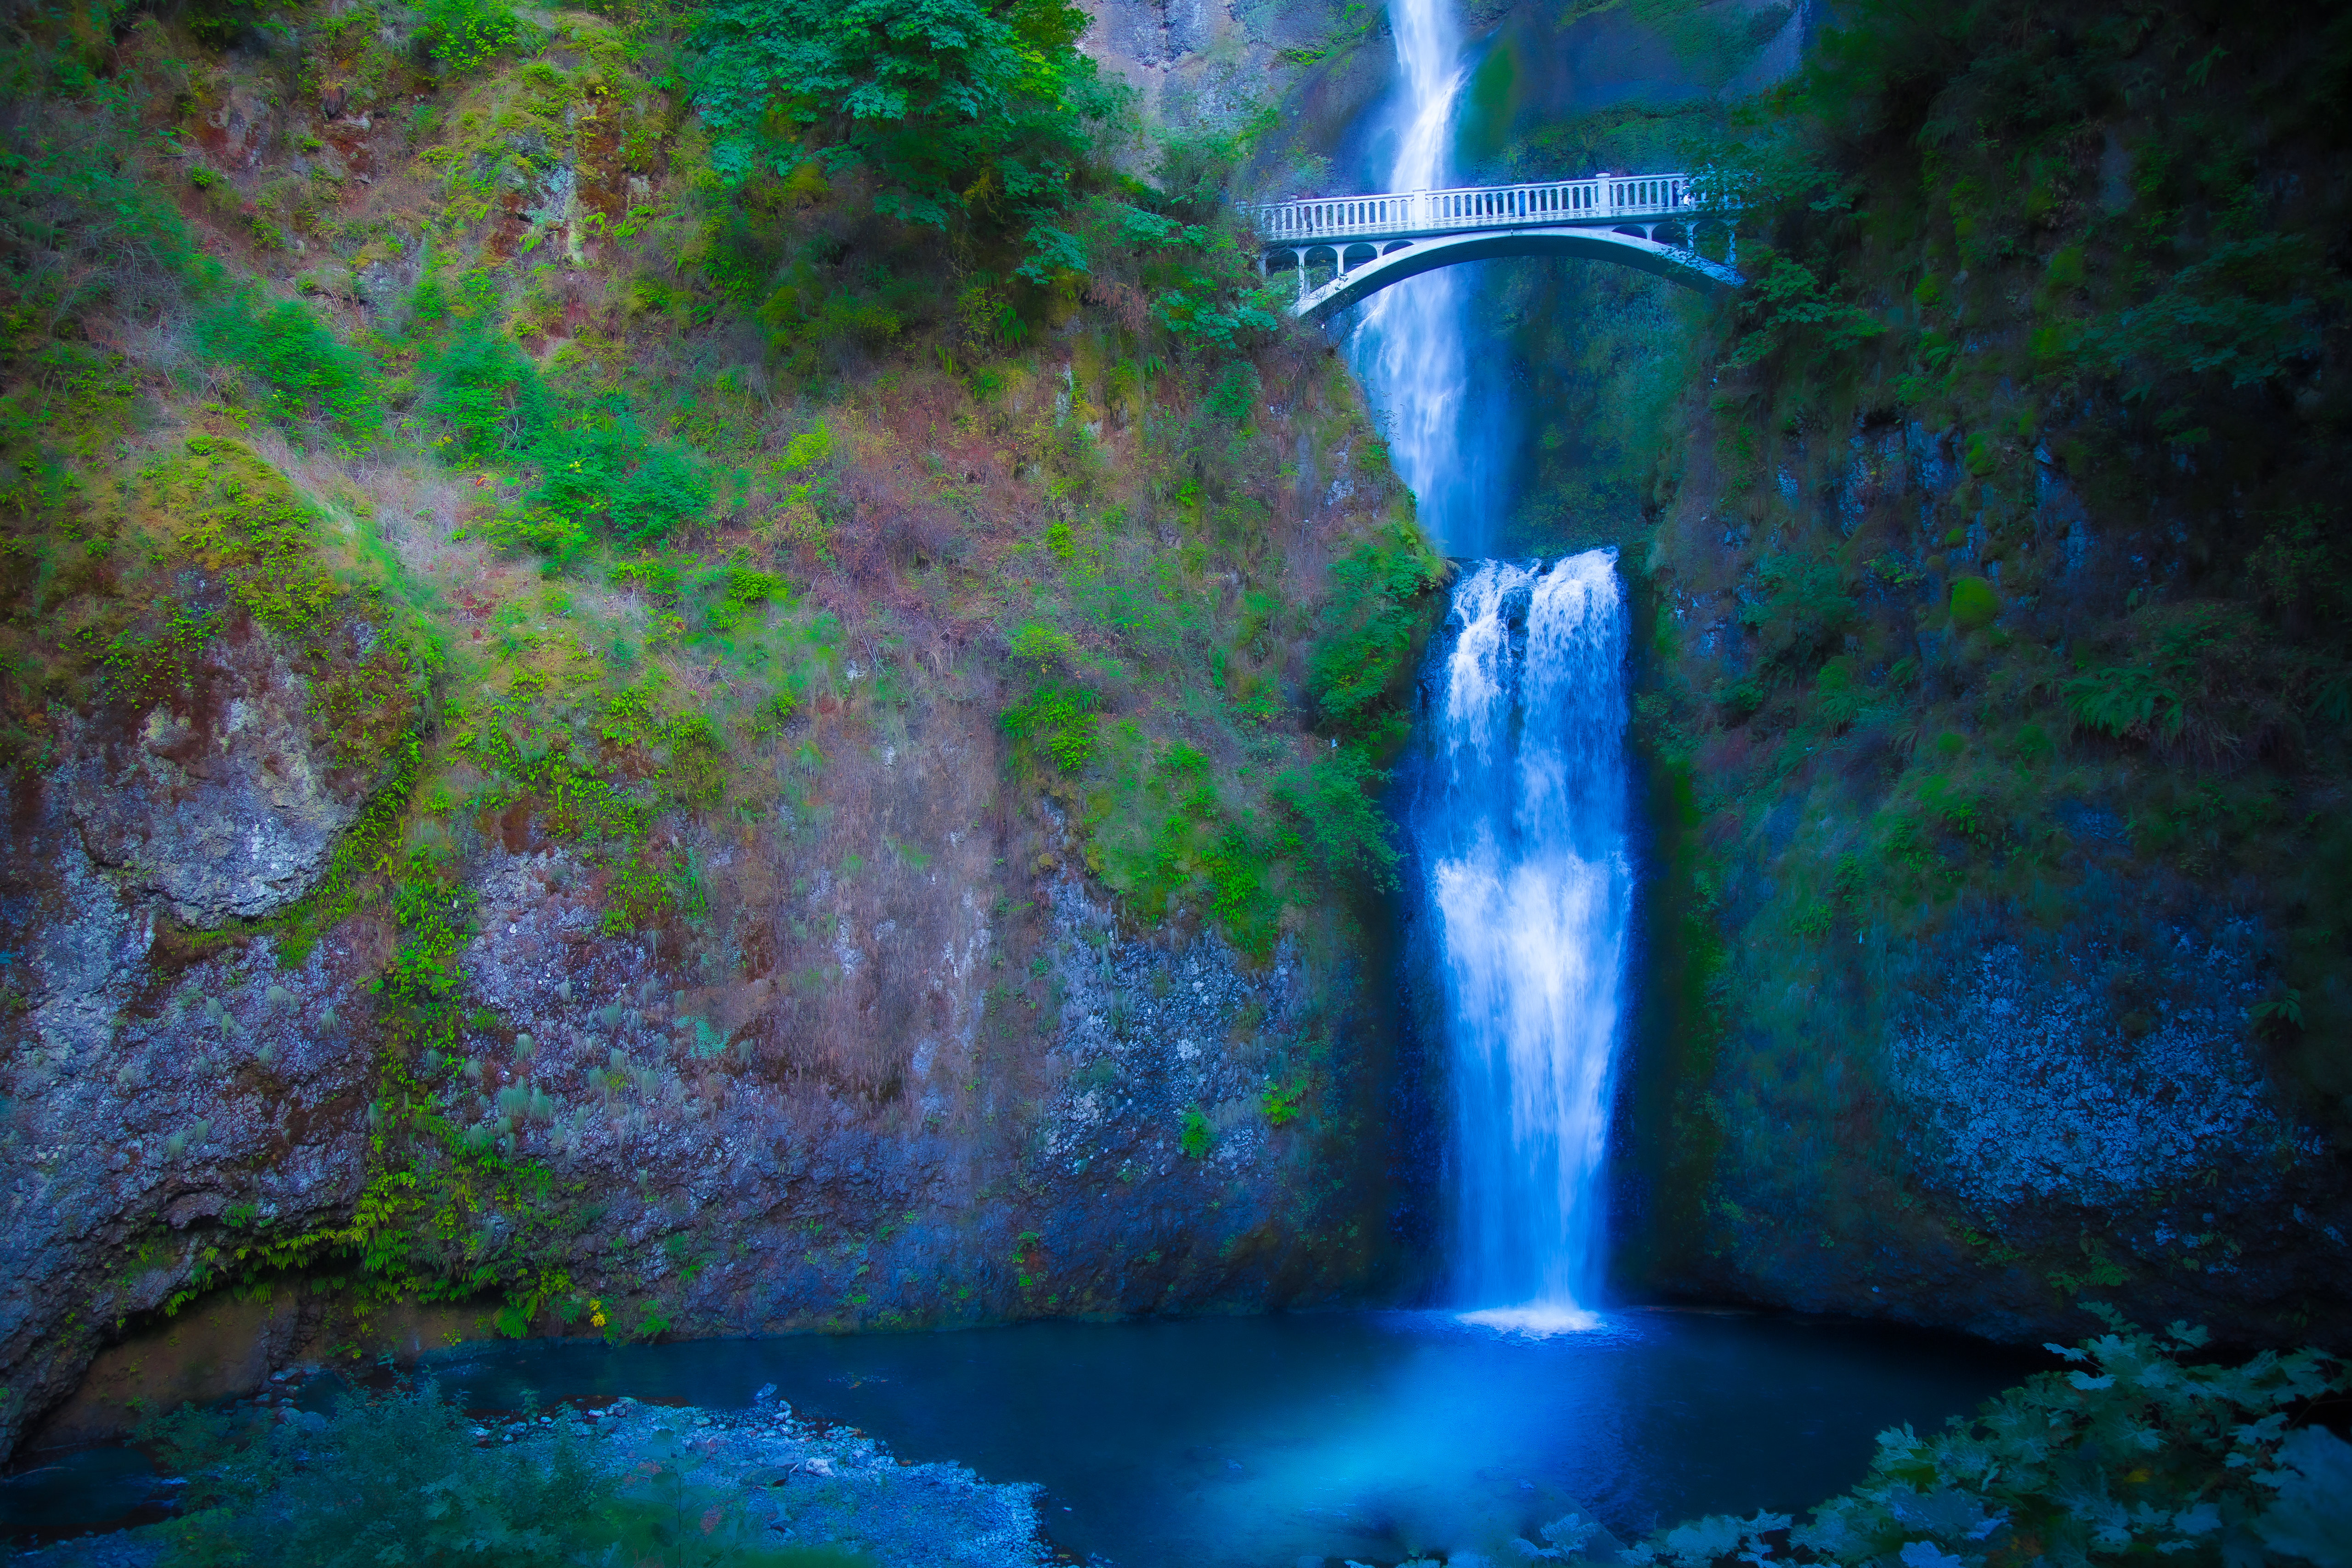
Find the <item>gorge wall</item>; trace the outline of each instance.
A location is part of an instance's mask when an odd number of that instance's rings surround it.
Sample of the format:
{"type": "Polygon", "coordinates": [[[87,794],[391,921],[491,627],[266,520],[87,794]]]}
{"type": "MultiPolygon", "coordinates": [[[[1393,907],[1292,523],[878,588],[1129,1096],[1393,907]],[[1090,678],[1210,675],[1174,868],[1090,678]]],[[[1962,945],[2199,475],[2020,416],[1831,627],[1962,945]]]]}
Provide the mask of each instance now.
{"type": "Polygon", "coordinates": [[[2101,8],[1942,14],[1889,4],[1840,11],[1801,76],[1755,94],[1733,43],[1769,32],[1779,12],[1704,37],[1705,10],[1653,24],[1684,77],[1560,112],[1575,50],[1522,42],[1600,23],[1517,12],[1494,34],[1464,152],[1480,179],[1712,164],[1748,204],[1739,298],[1713,302],[1620,269],[1527,262],[1487,269],[1477,308],[1507,346],[1523,432],[1513,549],[1547,552],[1621,540],[1641,599],[1636,720],[1653,793],[1643,1012],[1620,1115],[1616,1233],[1622,1289],[1953,1324],[2003,1338],[2063,1338],[2097,1299],[2149,1322],[2186,1318],[2253,1344],[2351,1334],[2343,793],[2347,603],[2331,465],[2342,437],[2338,122],[2318,82],[2342,68],[2340,29],[2287,45],[2201,10],[2121,24],[2101,8]]]}
{"type": "MultiPolygon", "coordinates": [[[[485,48],[410,13],[339,3],[264,18],[230,5],[28,32],[12,99],[0,745],[13,810],[0,883],[2,1429],[13,1445],[105,1348],[244,1291],[301,1299],[305,1354],[366,1351],[415,1302],[445,1303],[467,1333],[646,1335],[1262,1307],[1354,1298],[1425,1277],[1428,1083],[1398,1085],[1381,779],[1444,572],[1330,345],[1273,317],[1223,199],[1364,185],[1365,117],[1393,69],[1377,11],[1105,4],[1084,46],[1139,89],[1170,146],[1109,123],[1048,266],[1017,225],[936,233],[879,214],[872,175],[793,152],[730,184],[679,83],[677,36],[629,8],[490,16],[485,48]]],[[[1718,162],[1744,182],[1755,289],[1729,303],[1592,264],[1521,261],[1469,269],[1517,422],[1512,554],[1618,544],[1634,602],[1635,738],[1649,800],[1638,1009],[1615,1130],[1618,1287],[2072,1339],[2086,1299],[2260,1343],[2347,1336],[2346,659],[2352,613],[2328,455],[2340,447],[2342,130],[2289,47],[2194,14],[2118,34],[2063,8],[2043,35],[1875,7],[1885,48],[1832,47],[1780,87],[1814,18],[1800,7],[1486,6],[1454,162],[1472,180],[1718,162]]]]}
{"type": "MultiPolygon", "coordinates": [[[[1024,277],[1015,244],[976,220],[952,245],[879,215],[870,177],[805,159],[730,186],[675,77],[677,32],[628,9],[446,18],[336,5],[260,16],[226,6],[27,35],[7,134],[29,177],[12,202],[6,384],[5,987],[0,1448],[13,1446],[123,1335],[162,1361],[185,1314],[260,1291],[281,1301],[271,1355],[371,1354],[418,1303],[446,1303],[446,1332],[647,1336],[1279,1306],[1360,1293],[1384,1269],[1381,965],[1358,902],[1383,866],[1373,769],[1438,575],[1349,382],[1325,347],[1245,303],[1250,262],[1204,205],[1113,178],[1069,219],[1092,266],[1024,277]]],[[[68,1437],[117,1414],[82,1403],[68,1437]]]]}

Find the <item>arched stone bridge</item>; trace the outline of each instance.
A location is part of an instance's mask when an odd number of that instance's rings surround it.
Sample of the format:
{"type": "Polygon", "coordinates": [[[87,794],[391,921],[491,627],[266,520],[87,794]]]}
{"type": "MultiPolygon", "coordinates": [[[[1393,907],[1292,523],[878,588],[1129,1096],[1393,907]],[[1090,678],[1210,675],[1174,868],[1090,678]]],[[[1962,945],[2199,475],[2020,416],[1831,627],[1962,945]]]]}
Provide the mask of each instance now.
{"type": "Polygon", "coordinates": [[[1297,270],[1300,284],[1294,316],[1318,322],[1393,282],[1443,267],[1496,256],[1563,254],[1621,262],[1700,288],[1737,288],[1746,281],[1735,268],[1736,248],[1728,212],[1702,205],[1693,194],[1688,175],[1604,175],[1564,182],[1302,200],[1260,206],[1254,214],[1262,244],[1261,271],[1297,270]],[[1721,238],[1724,260],[1713,260],[1696,248],[1702,236],[1721,238]],[[1332,268],[1328,281],[1310,287],[1309,272],[1321,265],[1332,268]]]}

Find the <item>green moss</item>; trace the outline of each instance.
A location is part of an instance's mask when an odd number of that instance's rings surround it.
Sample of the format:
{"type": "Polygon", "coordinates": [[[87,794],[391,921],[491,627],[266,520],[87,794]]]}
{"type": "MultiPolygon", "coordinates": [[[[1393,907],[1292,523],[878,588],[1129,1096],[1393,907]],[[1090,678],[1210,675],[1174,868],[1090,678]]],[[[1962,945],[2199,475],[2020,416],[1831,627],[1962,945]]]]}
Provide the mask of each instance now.
{"type": "Polygon", "coordinates": [[[1954,580],[1950,590],[1949,609],[1954,628],[1963,632],[1974,632],[1990,624],[2000,613],[2000,602],[1999,595],[1989,580],[1979,577],[1963,576],[1954,580]]]}

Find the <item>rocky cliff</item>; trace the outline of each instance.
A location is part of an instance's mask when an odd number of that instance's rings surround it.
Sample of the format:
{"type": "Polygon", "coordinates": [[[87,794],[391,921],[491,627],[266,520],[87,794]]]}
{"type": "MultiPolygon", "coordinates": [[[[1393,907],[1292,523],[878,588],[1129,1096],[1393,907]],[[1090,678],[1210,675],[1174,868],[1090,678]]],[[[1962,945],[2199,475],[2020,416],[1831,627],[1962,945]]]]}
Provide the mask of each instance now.
{"type": "Polygon", "coordinates": [[[1348,382],[1324,348],[1235,298],[1246,265],[1211,209],[1112,207],[1089,272],[1025,282],[980,230],[955,253],[877,214],[871,185],[808,162],[729,190],[667,73],[677,37],[646,19],[490,8],[469,46],[435,23],[326,6],[261,23],[231,9],[38,36],[9,135],[31,178],[14,201],[7,360],[5,1015],[0,1448],[37,1424],[103,1347],[233,1295],[278,1292],[310,1354],[362,1354],[416,1303],[449,1303],[457,1332],[641,1336],[1269,1306],[1360,1291],[1381,1269],[1379,966],[1357,908],[1385,852],[1368,789],[1435,571],[1348,382]]]}
{"type": "Polygon", "coordinates": [[[1515,471],[1507,550],[1547,554],[1617,542],[1641,608],[1633,674],[1651,807],[1637,1012],[1618,1109],[1615,1237],[1622,1290],[1948,1323],[2002,1338],[2062,1339],[2086,1324],[2077,1301],[2111,1300],[2144,1321],[2203,1321],[2245,1343],[2346,1336],[2352,1188],[2346,1111],[2345,562],[2334,535],[2341,264],[2326,247],[2343,199],[2324,68],[2215,16],[2116,35],[2094,9],[1947,16],[1895,4],[1849,8],[1519,6],[1489,19],[1465,90],[1456,159],[1470,180],[1709,165],[1747,205],[1738,252],[1749,288],[1718,300],[1603,264],[1524,260],[1475,266],[1470,329],[1495,341],[1482,436],[1515,471]],[[2229,58],[2243,74],[2198,77],[2197,107],[2151,108],[2148,94],[2229,58]]]}
{"type": "Polygon", "coordinates": [[[2147,37],[2113,35],[2092,8],[2041,16],[2033,32],[1890,5],[1855,11],[1799,78],[1759,99],[1593,113],[1543,133],[1603,160],[1705,157],[1744,199],[1741,297],[1709,302],[1643,279],[1533,269],[1494,288],[1537,391],[1520,526],[1531,543],[1622,538],[1648,606],[1635,668],[1654,794],[1644,1015],[1622,1109],[1619,1231],[1628,1287],[1953,1324],[2003,1338],[2062,1337],[2095,1298],[2150,1322],[2187,1318],[2251,1343],[2352,1334],[2352,1123],[2346,1119],[2345,577],[2332,527],[2340,275],[2317,247],[2344,201],[2323,78],[2217,17],[2147,37]],[[2195,65],[2190,37],[2243,64],[2194,108],[2149,108],[2144,84],[2195,65]],[[1970,151],[1948,139],[1956,114],[1989,129],[1970,151]]]}

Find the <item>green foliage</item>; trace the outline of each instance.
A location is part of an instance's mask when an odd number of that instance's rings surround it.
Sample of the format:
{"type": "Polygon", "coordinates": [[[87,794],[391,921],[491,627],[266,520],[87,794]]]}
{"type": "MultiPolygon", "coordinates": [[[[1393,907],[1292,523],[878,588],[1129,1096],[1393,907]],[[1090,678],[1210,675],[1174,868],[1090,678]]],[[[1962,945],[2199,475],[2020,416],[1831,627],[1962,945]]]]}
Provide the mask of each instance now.
{"type": "Polygon", "coordinates": [[[1286,1125],[1301,1114],[1301,1103],[1307,1092],[1307,1083],[1300,1082],[1286,1086],[1270,1083],[1265,1086],[1261,1096],[1261,1111],[1271,1125],[1277,1128],[1286,1125]]]}
{"type": "Polygon", "coordinates": [[[510,339],[474,324],[463,331],[430,362],[430,391],[424,403],[425,412],[445,430],[437,442],[447,459],[475,464],[530,446],[544,435],[552,414],[551,402],[535,367],[510,339]]]}
{"type": "Polygon", "coordinates": [[[519,504],[499,513],[484,527],[487,534],[510,548],[537,551],[562,563],[583,553],[599,533],[625,545],[654,545],[708,510],[715,492],[710,474],[696,457],[677,446],[647,440],[627,412],[575,414],[532,444],[528,455],[538,477],[519,504]]]}
{"type": "Polygon", "coordinates": [[[725,0],[704,10],[695,41],[700,52],[694,101],[717,135],[712,160],[731,183],[765,169],[786,175],[813,150],[824,152],[837,169],[862,165],[876,181],[877,210],[908,223],[942,228],[967,223],[1019,235],[1033,251],[1058,237],[1049,225],[1088,149],[1087,117],[1101,110],[1093,63],[1072,47],[1087,23],[1084,13],[1057,0],[1019,0],[993,6],[976,0],[725,0]]]}
{"type": "Polygon", "coordinates": [[[1048,764],[1064,775],[1082,772],[1094,753],[1097,739],[1096,695],[1092,690],[1042,680],[1024,701],[1006,707],[1002,716],[1002,726],[1021,754],[1038,766],[1048,764]]]}
{"type": "Polygon", "coordinates": [[[772,1548],[735,1490],[705,1475],[700,1456],[675,1432],[662,1431],[619,1472],[593,1461],[588,1438],[568,1419],[520,1442],[479,1446],[470,1420],[429,1385],[348,1397],[313,1430],[186,1407],[145,1418],[138,1435],[184,1483],[177,1516],[164,1527],[167,1568],[221,1568],[260,1562],[292,1568],[356,1568],[357,1564],[404,1563],[425,1568],[493,1563],[503,1568],[564,1568],[613,1562],[668,1563],[673,1568],[857,1568],[866,1559],[829,1550],[772,1548]]]}
{"type": "Polygon", "coordinates": [[[422,12],[421,37],[433,58],[450,75],[472,72],[512,45],[522,26],[515,11],[502,0],[425,0],[422,12]]]}
{"type": "Polygon", "coordinates": [[[1286,772],[1274,787],[1273,799],[1286,813],[1297,840],[1310,863],[1325,877],[1335,883],[1356,878],[1382,892],[1396,887],[1395,866],[1400,857],[1388,821],[1378,802],[1388,778],[1363,745],[1345,743],[1322,752],[1304,769],[1286,772]]]}
{"type": "Polygon", "coordinates": [[[454,1003],[463,978],[457,960],[467,937],[466,912],[472,895],[449,875],[431,849],[412,851],[394,885],[394,912],[401,930],[401,942],[376,988],[399,1000],[420,1006],[454,1003]]]}
{"type": "Polygon", "coordinates": [[[2144,300],[2091,319],[2074,335],[2070,346],[2083,366],[2113,378],[2128,401],[2144,401],[2169,382],[2210,378],[2234,390],[2280,381],[2296,368],[2315,362],[2322,349],[2320,321],[2326,267],[2309,236],[2267,233],[2231,238],[2156,284],[2144,300]]]}
{"type": "Polygon", "coordinates": [[[1758,567],[1760,597],[1741,608],[1740,622],[1755,633],[1763,660],[1770,668],[1794,675],[1809,672],[1838,646],[1855,616],[1856,605],[1842,570],[1832,562],[1777,554],[1758,567]]]}
{"type": "Polygon", "coordinates": [[[2178,1357],[2205,1343],[2206,1333],[2178,1324],[2163,1338],[2130,1327],[2111,1311],[2095,1307],[2113,1331],[2059,1352],[2077,1368],[2038,1375],[1937,1436],[1921,1437],[1907,1426],[1882,1433],[1869,1475],[1853,1490],[1818,1506],[1801,1525],[1784,1515],[1706,1518],[1657,1532],[1625,1553],[1626,1563],[1694,1568],[1740,1562],[1951,1568],[2137,1558],[2189,1563],[2261,1563],[2267,1553],[2336,1568],[2352,1560],[2352,1446],[2310,1420],[2316,1404],[2352,1389],[2340,1362],[2319,1352],[2264,1353],[2240,1364],[2185,1363],[2178,1357]]]}
{"type": "Polygon", "coordinates": [[[780,461],[782,472],[794,474],[829,461],[834,455],[835,444],[829,430],[820,422],[814,430],[792,436],[780,461]]]}
{"type": "Polygon", "coordinates": [[[1075,643],[1068,632],[1039,623],[1033,622],[1019,626],[1009,640],[1009,648],[1013,657],[1034,663],[1042,670],[1046,665],[1067,658],[1075,651],[1075,643]]]}
{"type": "Polygon", "coordinates": [[[2209,757],[2232,756],[2273,742],[2294,729],[2294,685],[2301,661],[2286,658],[2242,606],[2191,602],[2149,607],[2119,628],[2116,640],[2126,658],[2074,674],[2062,687],[2067,711],[2076,729],[2118,740],[2179,747],[2209,757]]]}
{"type": "Polygon", "coordinates": [[[1308,685],[1322,721],[1343,732],[1360,732],[1379,725],[1381,705],[1407,677],[1421,621],[1418,601],[1444,580],[1444,565],[1417,537],[1400,529],[1391,540],[1364,540],[1331,568],[1331,589],[1322,612],[1322,635],[1311,657],[1308,685]]]}
{"type": "MultiPolygon", "coordinates": [[[[1108,802],[1097,798],[1088,819],[1098,838],[1091,855],[1109,884],[1147,917],[1160,917],[1183,895],[1200,896],[1236,946],[1252,954],[1265,954],[1273,946],[1283,900],[1282,867],[1252,813],[1230,810],[1221,797],[1211,758],[1193,747],[1175,742],[1154,749],[1144,775],[1131,783],[1133,814],[1126,822],[1106,823],[1108,802]]],[[[1135,737],[1132,724],[1122,725],[1121,767],[1130,766],[1135,737]]]]}
{"type": "Polygon", "coordinates": [[[1207,1117],[1197,1105],[1186,1109],[1182,1117],[1180,1134],[1180,1146],[1184,1157],[1194,1159],[1204,1158],[1213,1142],[1214,1131],[1207,1117]]]}
{"type": "Polygon", "coordinates": [[[158,501],[179,525],[179,541],[197,561],[231,578],[234,597],[272,631],[291,634],[310,631],[344,591],[320,566],[314,554],[315,513],[282,476],[242,444],[194,434],[185,439],[186,459],[154,470],[158,501]]]}
{"type": "Polygon", "coordinates": [[[189,295],[210,287],[218,270],[199,254],[170,193],[146,178],[142,152],[148,136],[136,76],[100,63],[97,42],[108,39],[128,7],[105,3],[84,10],[26,13],[0,60],[0,97],[20,109],[0,129],[0,254],[5,254],[10,337],[35,324],[43,337],[97,310],[183,309],[189,295]]]}
{"type": "Polygon", "coordinates": [[[1950,612],[1954,627],[1963,632],[1973,632],[1991,623],[1998,616],[2000,607],[1999,595],[1988,580],[1980,577],[1964,576],[1954,579],[1950,592],[1950,612]]]}
{"type": "Polygon", "coordinates": [[[291,299],[260,309],[242,298],[215,310],[197,322],[198,341],[211,353],[241,369],[257,382],[265,412],[282,423],[314,421],[331,424],[347,436],[366,433],[381,423],[381,408],[376,397],[374,363],[367,354],[340,343],[310,306],[291,299]]]}
{"type": "Polygon", "coordinates": [[[1885,325],[1857,306],[1834,298],[1808,267],[1784,254],[1772,254],[1738,296],[1738,310],[1747,329],[1727,362],[1735,368],[1747,368],[1777,353],[1792,336],[1802,334],[1832,353],[1844,353],[1885,330],[1885,325]]]}
{"type": "Polygon", "coordinates": [[[1227,421],[1244,423],[1249,419],[1255,407],[1260,387],[1260,379],[1255,365],[1243,360],[1231,366],[1214,384],[1204,401],[1204,406],[1211,414],[1227,421]]]}
{"type": "Polygon", "coordinates": [[[2148,739],[2178,736],[2182,724],[2183,700],[2155,671],[2121,665],[2093,671],[2071,678],[2063,688],[2068,710],[2078,728],[2116,739],[2148,739]]]}

